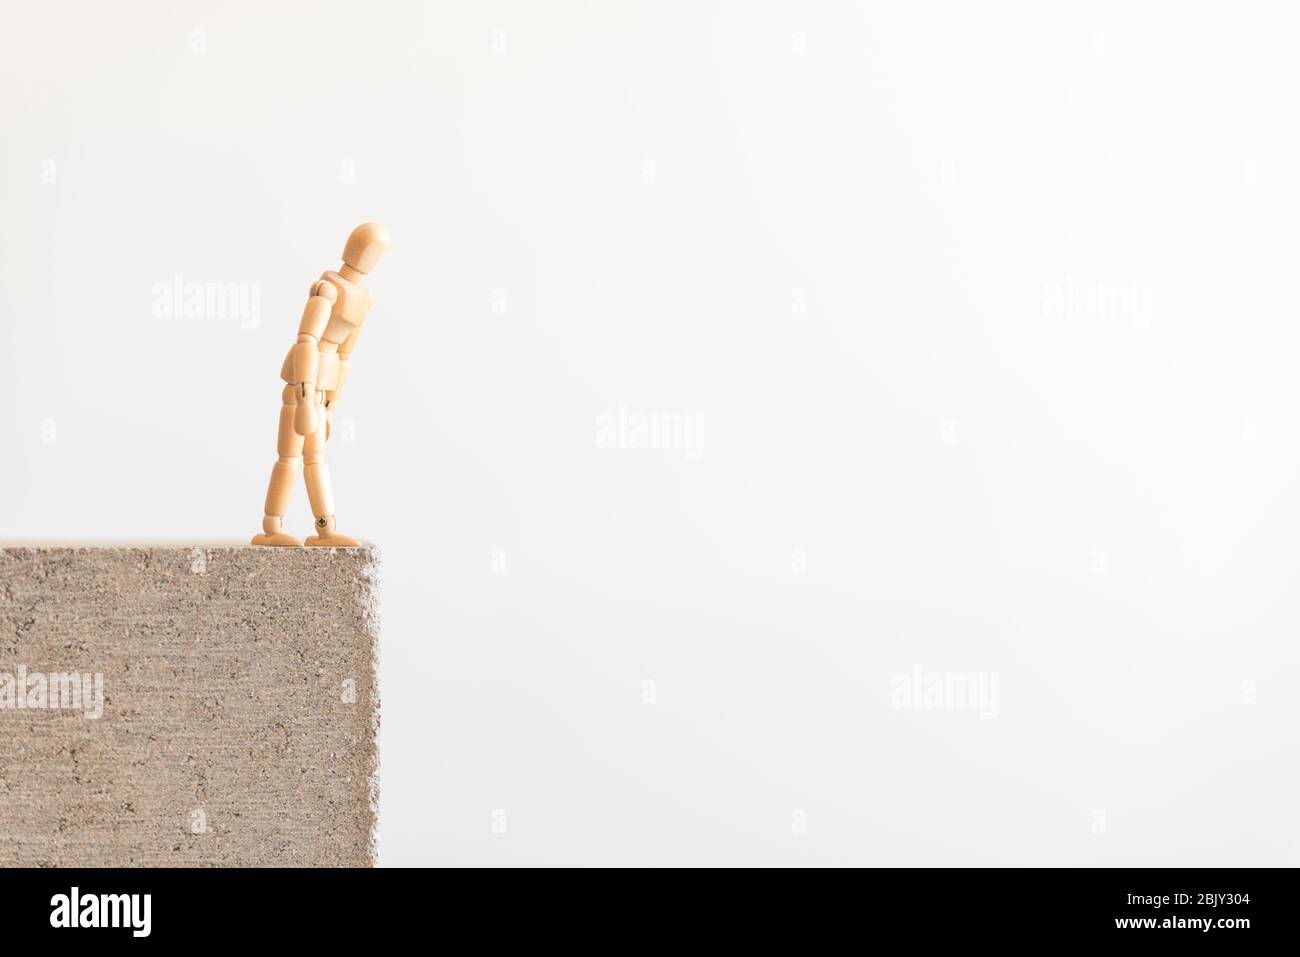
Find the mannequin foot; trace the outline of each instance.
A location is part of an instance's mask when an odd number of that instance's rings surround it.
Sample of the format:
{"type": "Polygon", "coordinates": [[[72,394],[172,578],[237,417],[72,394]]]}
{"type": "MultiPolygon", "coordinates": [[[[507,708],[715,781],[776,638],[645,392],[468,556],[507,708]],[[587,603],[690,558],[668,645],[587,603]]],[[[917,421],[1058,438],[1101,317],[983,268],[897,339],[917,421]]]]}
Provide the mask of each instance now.
{"type": "Polygon", "coordinates": [[[337,533],[335,520],[332,514],[316,516],[315,526],[318,534],[310,536],[304,541],[307,546],[324,547],[354,547],[359,545],[358,541],[354,538],[337,533]]]}
{"type": "Polygon", "coordinates": [[[301,543],[295,538],[282,530],[282,517],[268,514],[263,519],[263,533],[254,536],[251,541],[251,545],[260,546],[301,547],[301,543]]]}
{"type": "Polygon", "coordinates": [[[266,546],[299,547],[303,544],[294,537],[283,531],[271,534],[263,533],[255,535],[251,541],[251,545],[266,546]]]}
{"type": "Polygon", "coordinates": [[[359,541],[355,538],[337,533],[308,536],[305,542],[305,546],[320,547],[355,547],[359,545],[359,541]]]}

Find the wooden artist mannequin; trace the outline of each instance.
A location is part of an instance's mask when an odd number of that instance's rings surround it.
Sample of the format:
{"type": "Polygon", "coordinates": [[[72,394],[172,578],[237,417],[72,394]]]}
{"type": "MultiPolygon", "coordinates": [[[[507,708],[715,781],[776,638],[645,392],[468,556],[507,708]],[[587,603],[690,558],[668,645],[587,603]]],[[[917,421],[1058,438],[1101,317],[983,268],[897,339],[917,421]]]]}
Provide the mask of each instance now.
{"type": "Polygon", "coordinates": [[[299,328],[299,334],[282,367],[281,377],[287,384],[283,390],[278,433],[278,461],[274,464],[264,507],[263,532],[252,537],[252,545],[297,546],[303,544],[282,529],[300,459],[305,462],[304,475],[317,533],[305,539],[308,546],[357,546],[357,540],[336,532],[333,492],[323,452],[330,433],[332,414],[344,385],[350,356],[372,303],[371,291],[361,283],[390,245],[386,229],[370,222],[356,228],[349,236],[343,254],[343,264],[338,271],[328,271],[312,286],[299,328]]]}

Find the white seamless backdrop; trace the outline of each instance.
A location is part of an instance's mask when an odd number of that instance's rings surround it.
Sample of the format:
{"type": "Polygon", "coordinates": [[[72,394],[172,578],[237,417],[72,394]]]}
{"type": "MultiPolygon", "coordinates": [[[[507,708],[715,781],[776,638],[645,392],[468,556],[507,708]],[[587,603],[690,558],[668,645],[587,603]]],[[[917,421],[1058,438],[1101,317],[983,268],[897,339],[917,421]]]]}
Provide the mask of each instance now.
{"type": "MultiPolygon", "coordinates": [[[[1300,325],[1297,321],[1300,9],[1284,3],[583,2],[265,3],[242,2],[2,3],[0,46],[0,536],[9,539],[240,541],[255,533],[274,448],[280,368],[313,278],[334,266],[351,227],[375,219],[392,232],[330,450],[341,528],[383,548],[381,864],[875,864],[1294,865],[1300,862],[1297,821],[1300,325]]],[[[311,518],[300,492],[289,529],[305,535],[311,518]]]]}

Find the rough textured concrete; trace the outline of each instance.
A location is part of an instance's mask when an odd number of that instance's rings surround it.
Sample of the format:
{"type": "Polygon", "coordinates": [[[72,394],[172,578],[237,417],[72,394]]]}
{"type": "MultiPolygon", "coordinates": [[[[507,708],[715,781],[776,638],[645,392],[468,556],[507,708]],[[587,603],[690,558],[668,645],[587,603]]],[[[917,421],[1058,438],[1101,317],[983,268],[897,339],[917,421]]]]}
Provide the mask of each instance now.
{"type": "Polygon", "coordinates": [[[0,547],[0,865],[371,865],[377,791],[377,553],[375,549],[261,549],[249,547],[0,547]],[[85,673],[76,684],[87,692],[75,708],[71,682],[42,675],[85,673]],[[102,674],[102,716],[95,719],[95,673],[102,674]]]}

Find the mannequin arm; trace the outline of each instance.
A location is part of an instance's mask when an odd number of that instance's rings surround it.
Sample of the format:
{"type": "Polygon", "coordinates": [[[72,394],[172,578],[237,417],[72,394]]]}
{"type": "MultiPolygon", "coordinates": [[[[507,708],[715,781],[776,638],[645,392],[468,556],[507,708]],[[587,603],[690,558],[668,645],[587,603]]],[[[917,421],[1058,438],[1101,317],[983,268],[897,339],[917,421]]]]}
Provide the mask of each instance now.
{"type": "Polygon", "coordinates": [[[320,281],[314,285],[300,322],[299,333],[293,356],[293,384],[296,389],[298,399],[294,420],[294,431],[300,435],[310,435],[317,428],[315,396],[319,358],[318,343],[328,321],[337,293],[329,282],[320,281]]]}

